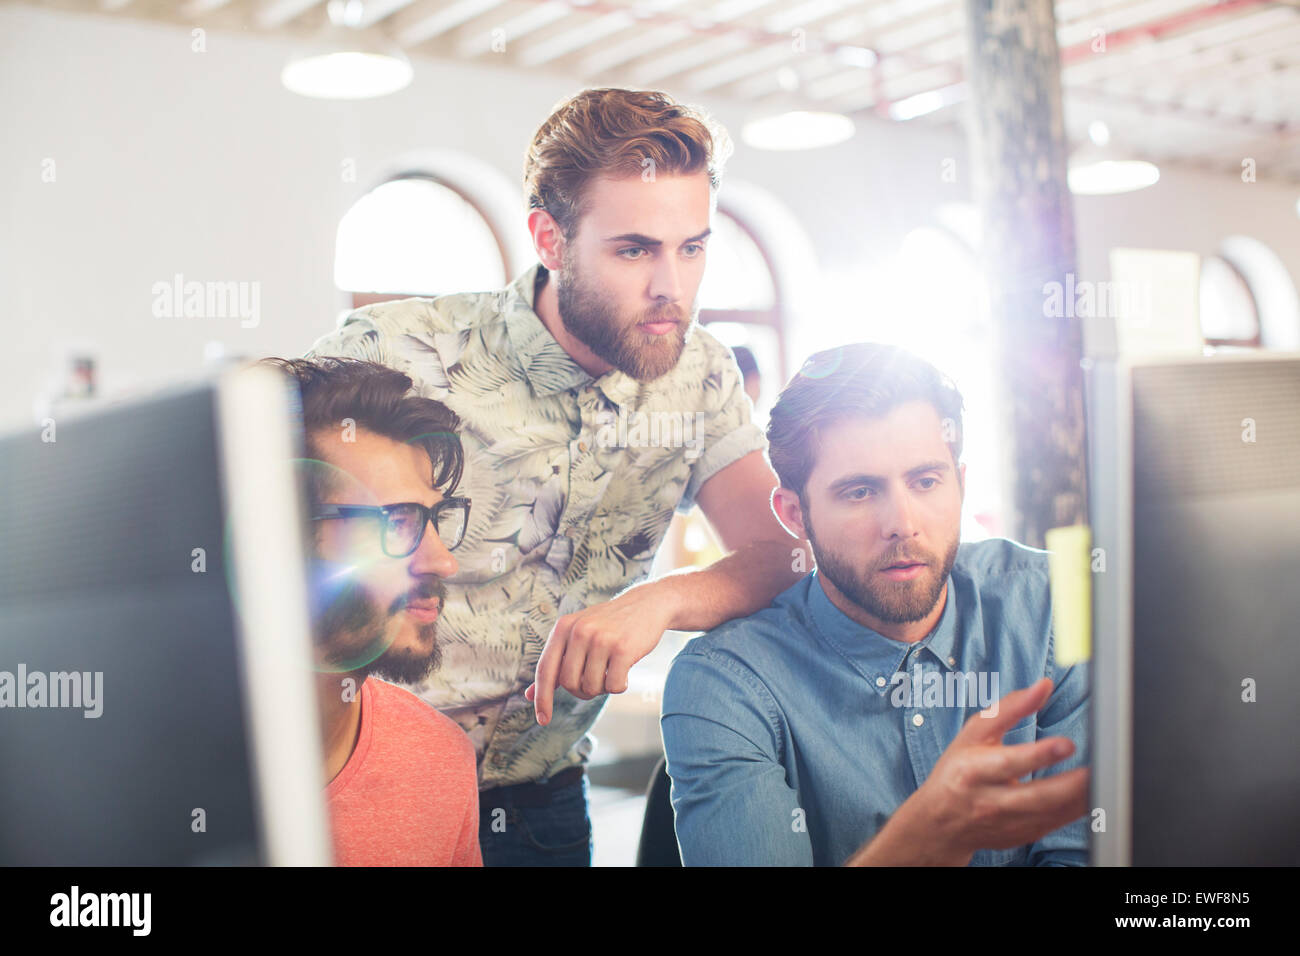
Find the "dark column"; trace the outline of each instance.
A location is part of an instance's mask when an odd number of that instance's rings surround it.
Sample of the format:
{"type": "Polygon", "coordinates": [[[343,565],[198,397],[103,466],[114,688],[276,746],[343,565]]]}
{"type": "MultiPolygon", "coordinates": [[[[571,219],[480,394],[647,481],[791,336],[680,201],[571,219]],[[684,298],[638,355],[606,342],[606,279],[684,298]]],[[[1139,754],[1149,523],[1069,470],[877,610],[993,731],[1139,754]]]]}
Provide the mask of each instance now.
{"type": "Polygon", "coordinates": [[[1086,471],[1081,368],[1082,348],[1081,323],[1070,308],[1059,309],[1067,316],[1045,316],[1045,285],[1055,282],[1065,287],[1066,275],[1075,271],[1075,249],[1071,199],[1066,182],[1068,145],[1065,137],[1053,3],[1049,0],[966,0],[968,31],[968,100],[974,186],[984,225],[983,269],[989,285],[1003,411],[1001,437],[1008,447],[1004,462],[1010,476],[1011,504],[1006,535],[1042,548],[1045,529],[1086,520],[1086,471]]]}

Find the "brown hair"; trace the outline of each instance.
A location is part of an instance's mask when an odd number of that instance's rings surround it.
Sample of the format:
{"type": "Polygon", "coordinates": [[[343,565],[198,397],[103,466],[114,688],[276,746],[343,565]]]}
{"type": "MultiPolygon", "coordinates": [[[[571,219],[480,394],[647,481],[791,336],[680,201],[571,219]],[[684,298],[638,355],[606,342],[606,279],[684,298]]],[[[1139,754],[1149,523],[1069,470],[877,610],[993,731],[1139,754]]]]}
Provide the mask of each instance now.
{"type": "Polygon", "coordinates": [[[712,191],[719,189],[722,168],[734,148],[725,130],[702,111],[680,104],[666,93],[615,88],[588,89],[558,104],[536,133],[526,153],[523,185],[529,209],[545,209],[555,220],[567,240],[572,238],[585,209],[581,202],[589,180],[601,175],[620,176],[643,174],[647,167],[656,173],[687,175],[707,170],[712,191]]]}
{"type": "MultiPolygon", "coordinates": [[[[296,380],[301,398],[301,415],[308,455],[318,460],[323,458],[313,441],[313,434],[321,430],[340,427],[344,419],[352,419],[358,427],[402,443],[420,445],[428,452],[433,469],[433,487],[450,495],[461,478],[464,462],[463,450],[457,431],[460,425],[459,417],[443,403],[412,393],[413,382],[406,374],[376,363],[352,358],[323,357],[314,359],[264,359],[260,364],[273,366],[296,380]]],[[[313,468],[308,471],[308,493],[311,507],[319,505],[330,489],[331,469],[313,468]]]]}
{"type": "Polygon", "coordinates": [[[808,478],[815,465],[819,431],[827,425],[849,417],[877,417],[908,401],[921,400],[931,403],[943,421],[954,463],[960,458],[963,443],[962,398],[954,383],[928,362],[899,347],[870,343],[860,343],[818,352],[809,358],[781,393],[770,415],[767,431],[769,459],[783,487],[796,491],[802,503],[808,478]]]}

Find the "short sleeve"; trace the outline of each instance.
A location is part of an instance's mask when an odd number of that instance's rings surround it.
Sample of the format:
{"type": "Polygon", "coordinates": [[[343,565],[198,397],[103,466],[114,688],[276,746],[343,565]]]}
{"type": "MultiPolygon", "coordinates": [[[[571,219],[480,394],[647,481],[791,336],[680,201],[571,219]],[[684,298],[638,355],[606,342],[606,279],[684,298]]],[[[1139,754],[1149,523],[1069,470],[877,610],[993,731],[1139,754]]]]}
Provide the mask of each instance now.
{"type": "Polygon", "coordinates": [[[319,338],[303,356],[310,359],[326,357],[353,358],[377,363],[409,375],[419,393],[427,397],[443,399],[449,386],[443,349],[450,337],[445,334],[431,300],[413,298],[380,303],[358,309],[348,315],[340,328],[319,338]]]}
{"type": "Polygon", "coordinates": [[[453,865],[468,867],[483,867],[483,863],[479,838],[479,815],[478,794],[476,784],[467,801],[467,806],[462,828],[455,853],[453,865]]]}
{"type": "Polygon", "coordinates": [[[778,732],[773,722],[776,704],[759,680],[736,664],[689,652],[689,647],[675,659],[666,682],[661,720],[678,842],[684,865],[760,866],[765,865],[810,866],[814,863],[811,842],[796,792],[787,782],[785,769],[780,761],[778,732]]]}
{"type": "Polygon", "coordinates": [[[684,495],[677,507],[678,512],[687,513],[693,508],[700,489],[710,478],[749,453],[766,448],[766,440],[761,430],[752,420],[752,403],[743,388],[743,380],[733,354],[715,340],[710,340],[719,377],[718,398],[715,408],[707,413],[700,433],[698,453],[694,459],[684,495]]]}
{"type": "Polygon", "coordinates": [[[387,365],[391,355],[388,337],[381,332],[365,308],[350,313],[338,329],[319,338],[304,355],[305,358],[337,357],[362,359],[387,365]]]}

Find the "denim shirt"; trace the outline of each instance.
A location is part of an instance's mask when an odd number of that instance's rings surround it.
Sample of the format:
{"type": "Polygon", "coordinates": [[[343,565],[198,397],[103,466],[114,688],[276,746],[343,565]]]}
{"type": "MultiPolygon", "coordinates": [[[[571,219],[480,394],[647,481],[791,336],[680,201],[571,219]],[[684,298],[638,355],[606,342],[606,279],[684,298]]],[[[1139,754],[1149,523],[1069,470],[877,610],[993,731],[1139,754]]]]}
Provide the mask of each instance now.
{"type": "MultiPolygon", "coordinates": [[[[991,702],[1047,676],[1055,683],[1045,708],[1017,723],[1002,739],[1008,746],[1058,734],[1072,739],[1077,749],[1069,758],[1032,774],[1037,778],[1085,765],[1089,691],[1085,663],[1063,668],[1055,662],[1046,553],[1003,539],[961,544],[949,578],[944,610],[936,627],[921,641],[910,644],[889,639],[853,621],[830,602],[816,570],[776,598],[768,609],[727,623],[690,642],[675,658],[666,682],[661,720],[679,845],[685,865],[841,865],[883,826],[892,813],[920,786],[967,719],[991,702]]],[[[1028,845],[976,851],[971,865],[1086,865],[1086,818],[1081,818],[1028,845]]]]}

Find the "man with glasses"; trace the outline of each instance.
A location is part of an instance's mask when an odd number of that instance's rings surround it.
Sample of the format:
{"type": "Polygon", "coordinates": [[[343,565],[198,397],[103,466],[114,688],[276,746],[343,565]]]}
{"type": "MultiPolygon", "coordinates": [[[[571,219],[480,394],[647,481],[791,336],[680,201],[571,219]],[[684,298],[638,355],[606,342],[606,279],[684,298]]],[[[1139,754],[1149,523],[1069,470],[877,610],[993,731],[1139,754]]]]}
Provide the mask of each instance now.
{"type": "Polygon", "coordinates": [[[451,496],[464,465],[456,415],[441,403],[412,394],[412,381],[400,372],[360,360],[270,360],[298,382],[308,457],[305,463],[312,537],[311,588],[318,674],[318,691],[335,862],[339,865],[481,865],[475,759],[472,743],[455,723],[393,682],[419,682],[441,665],[437,624],[445,594],[444,580],[458,571],[453,551],[463,540],[471,504],[468,498],[451,496]]]}

